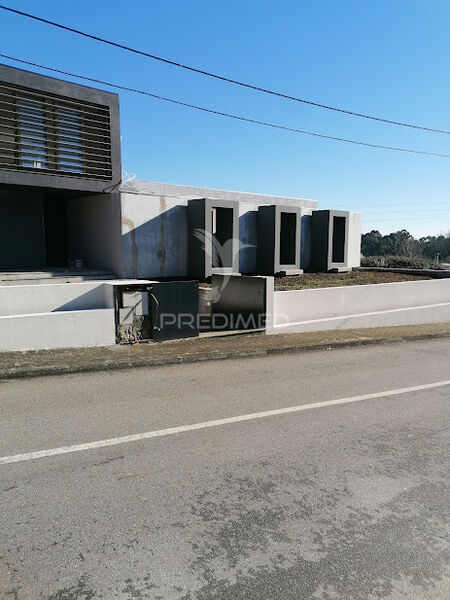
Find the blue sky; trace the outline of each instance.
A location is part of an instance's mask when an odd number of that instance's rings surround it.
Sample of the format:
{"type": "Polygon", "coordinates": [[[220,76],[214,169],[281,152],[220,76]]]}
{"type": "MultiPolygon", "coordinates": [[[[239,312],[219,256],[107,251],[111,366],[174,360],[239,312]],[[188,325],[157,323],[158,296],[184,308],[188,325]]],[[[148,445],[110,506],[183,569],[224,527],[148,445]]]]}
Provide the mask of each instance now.
{"type": "MultiPolygon", "coordinates": [[[[80,0],[76,2],[17,0],[5,0],[5,4],[132,46],[209,71],[318,102],[393,119],[450,130],[450,3],[446,0],[379,0],[372,2],[357,0],[300,0],[156,1],[80,0]]],[[[321,208],[346,208],[363,212],[363,230],[380,229],[384,234],[405,227],[416,236],[450,231],[450,160],[365,148],[241,123],[124,92],[120,93],[123,169],[142,179],[318,199],[321,208]]],[[[171,67],[0,11],[1,52],[25,59],[220,110],[303,129],[385,145],[394,145],[450,154],[450,136],[427,133],[366,121],[250,91],[171,67]]]]}

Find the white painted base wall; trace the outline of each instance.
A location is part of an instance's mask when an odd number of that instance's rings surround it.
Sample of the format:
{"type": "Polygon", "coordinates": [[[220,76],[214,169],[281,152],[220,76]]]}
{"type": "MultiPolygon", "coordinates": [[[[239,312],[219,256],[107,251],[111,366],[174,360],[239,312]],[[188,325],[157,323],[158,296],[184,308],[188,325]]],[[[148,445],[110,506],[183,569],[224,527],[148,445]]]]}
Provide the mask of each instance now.
{"type": "Polygon", "coordinates": [[[108,281],[4,286],[0,286],[0,351],[14,351],[101,346],[115,344],[115,321],[113,295],[113,285],[121,282],[115,280],[108,281]]]}
{"type": "Polygon", "coordinates": [[[307,290],[281,291],[274,292],[273,287],[268,290],[268,300],[266,333],[271,334],[310,331],[395,326],[428,323],[450,322],[450,280],[430,280],[307,290]]]}
{"type": "Polygon", "coordinates": [[[30,314],[65,311],[88,310],[113,307],[113,301],[112,286],[108,286],[103,282],[86,282],[26,285],[0,286],[0,317],[6,316],[30,314]]]}
{"type": "Polygon", "coordinates": [[[64,348],[103,346],[116,344],[114,297],[114,285],[149,284],[149,280],[136,281],[130,279],[68,283],[0,286],[0,351],[19,351],[64,348]]]}
{"type": "Polygon", "coordinates": [[[115,345],[115,322],[114,309],[82,310],[23,315],[7,316],[0,317],[0,351],[18,351],[48,349],[115,345]]]}

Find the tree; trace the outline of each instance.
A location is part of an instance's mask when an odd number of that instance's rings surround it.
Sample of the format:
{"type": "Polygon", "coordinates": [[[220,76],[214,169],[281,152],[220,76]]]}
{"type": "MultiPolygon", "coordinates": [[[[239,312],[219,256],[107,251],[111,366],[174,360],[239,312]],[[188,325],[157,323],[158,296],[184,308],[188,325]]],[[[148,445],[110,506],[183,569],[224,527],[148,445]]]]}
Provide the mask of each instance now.
{"type": "Polygon", "coordinates": [[[362,235],[362,254],[365,256],[382,256],[386,255],[405,256],[412,256],[420,254],[420,243],[405,229],[383,236],[377,229],[362,235]]]}
{"type": "Polygon", "coordinates": [[[421,256],[433,260],[438,253],[442,262],[450,262],[450,231],[445,235],[421,237],[418,241],[406,230],[404,229],[384,236],[377,229],[370,232],[362,235],[361,251],[364,256],[384,256],[388,255],[399,256],[421,256]]]}
{"type": "Polygon", "coordinates": [[[395,232],[383,237],[382,248],[382,255],[408,256],[412,256],[419,253],[419,245],[415,239],[407,230],[403,229],[403,230],[395,232]]]}
{"type": "Polygon", "coordinates": [[[422,255],[433,260],[438,252],[442,261],[446,262],[450,261],[450,231],[446,236],[442,235],[438,236],[429,236],[420,238],[419,243],[422,255]]]}
{"type": "Polygon", "coordinates": [[[383,237],[378,230],[373,230],[370,232],[362,235],[361,251],[364,256],[374,256],[381,255],[382,241],[383,237]]]}

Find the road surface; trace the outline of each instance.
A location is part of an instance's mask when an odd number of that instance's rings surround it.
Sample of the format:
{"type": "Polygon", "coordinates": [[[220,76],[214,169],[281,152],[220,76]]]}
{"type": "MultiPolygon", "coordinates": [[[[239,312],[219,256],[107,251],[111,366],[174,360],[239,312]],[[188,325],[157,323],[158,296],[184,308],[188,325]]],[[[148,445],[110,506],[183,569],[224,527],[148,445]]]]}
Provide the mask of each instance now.
{"type": "Polygon", "coordinates": [[[0,594],[1,600],[96,600],[100,599],[203,600],[362,600],[386,599],[443,600],[450,598],[449,539],[450,508],[449,463],[450,341],[442,339],[158,368],[9,381],[0,384],[0,594]]]}

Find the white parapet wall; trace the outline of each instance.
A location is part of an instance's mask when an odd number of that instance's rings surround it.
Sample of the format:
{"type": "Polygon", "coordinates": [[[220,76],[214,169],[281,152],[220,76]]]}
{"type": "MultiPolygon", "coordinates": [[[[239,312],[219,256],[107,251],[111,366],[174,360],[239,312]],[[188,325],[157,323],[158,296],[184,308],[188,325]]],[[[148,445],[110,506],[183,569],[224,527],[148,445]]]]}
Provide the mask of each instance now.
{"type": "Polygon", "coordinates": [[[81,347],[106,346],[115,344],[115,322],[114,309],[95,309],[93,310],[81,310],[9,316],[0,317],[0,351],[17,351],[81,347]]]}
{"type": "Polygon", "coordinates": [[[101,281],[87,282],[44,284],[0,286],[0,317],[7,316],[64,311],[90,310],[113,307],[112,286],[108,285],[101,281]]]}
{"type": "Polygon", "coordinates": [[[115,343],[115,322],[113,292],[113,281],[103,282],[93,282],[0,286],[0,351],[15,351],[111,345],[115,343]]]}
{"type": "Polygon", "coordinates": [[[450,279],[426,280],[381,284],[288,291],[273,291],[273,280],[268,284],[267,297],[267,314],[266,333],[271,334],[325,330],[379,327],[431,323],[450,322],[450,279]]]}

